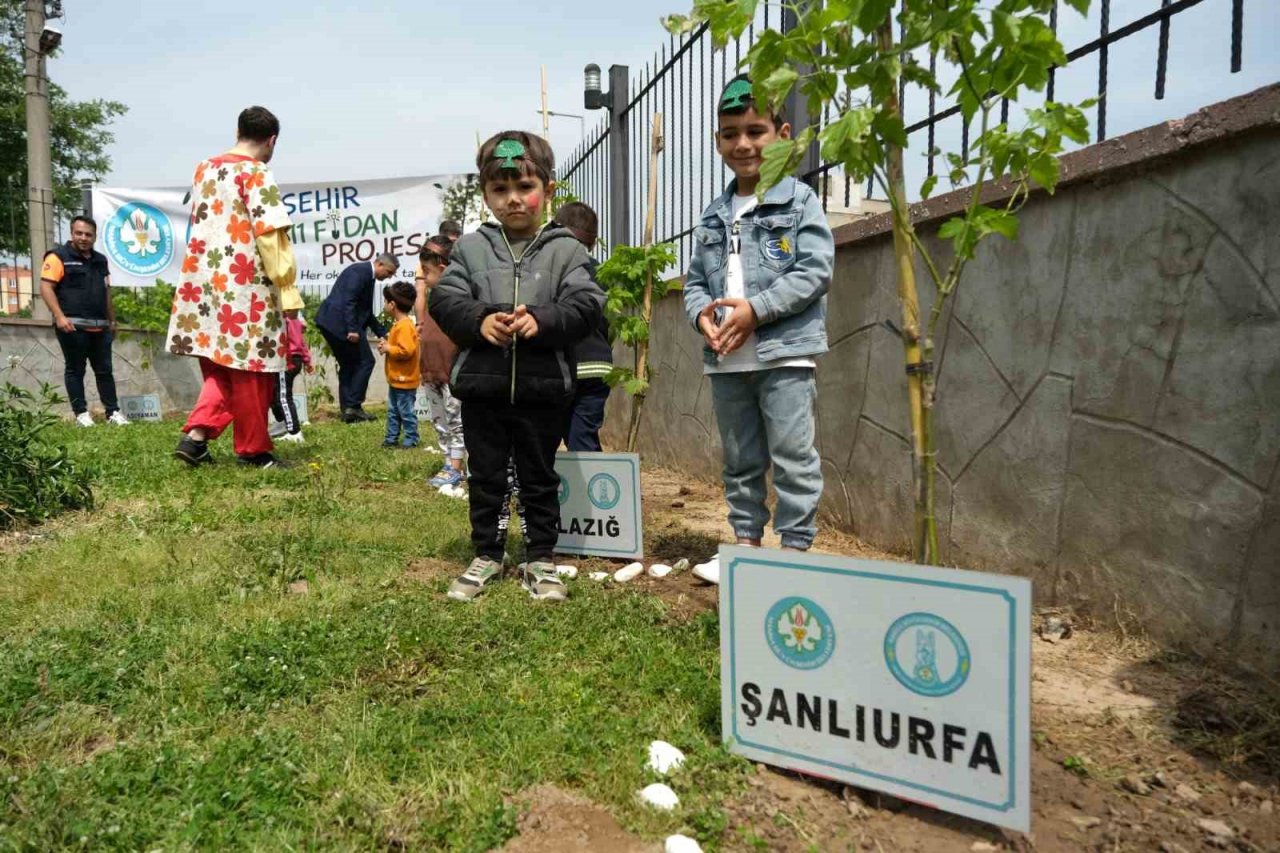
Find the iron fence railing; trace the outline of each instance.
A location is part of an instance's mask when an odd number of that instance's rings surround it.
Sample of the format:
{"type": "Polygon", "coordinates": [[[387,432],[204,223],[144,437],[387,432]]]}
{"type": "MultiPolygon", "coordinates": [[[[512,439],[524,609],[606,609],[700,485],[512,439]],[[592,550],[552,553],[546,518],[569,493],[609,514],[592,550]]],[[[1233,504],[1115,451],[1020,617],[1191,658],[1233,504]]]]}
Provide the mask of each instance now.
{"type": "MultiPolygon", "coordinates": [[[[584,138],[565,160],[560,179],[597,210],[601,223],[625,222],[619,233],[602,234],[600,256],[616,243],[639,243],[644,223],[649,172],[649,141],[653,113],[663,113],[666,146],[658,161],[656,240],[676,242],[682,266],[686,263],[694,229],[702,211],[725,188],[727,177],[714,146],[715,99],[764,28],[785,29],[790,20],[776,3],[764,3],[744,36],[715,52],[705,26],[680,39],[672,37],[629,80],[624,103],[584,138]],[[625,169],[610,168],[609,140],[625,137],[628,153],[625,169]],[[614,215],[620,199],[625,200],[625,216],[614,215]]],[[[1243,66],[1246,0],[1095,0],[1087,20],[1072,16],[1070,29],[1059,30],[1061,3],[1055,3],[1049,21],[1068,47],[1068,64],[1054,71],[1043,98],[1076,101],[1095,96],[1098,100],[1090,115],[1094,140],[1108,139],[1110,121],[1116,111],[1108,96],[1122,86],[1132,105],[1135,70],[1148,62],[1136,49],[1126,54],[1126,78],[1117,82],[1112,65],[1113,53],[1136,43],[1153,52],[1154,87],[1148,101],[1165,100],[1171,61],[1170,35],[1180,16],[1187,16],[1186,27],[1204,31],[1205,16],[1225,25],[1226,37],[1220,68],[1236,74],[1243,66]],[[1202,5],[1201,18],[1187,14],[1202,5]],[[1086,75],[1096,69],[1096,84],[1086,75]],[[1140,39],[1150,35],[1154,46],[1140,39]]],[[[912,156],[908,164],[908,192],[937,169],[937,149],[967,152],[971,130],[963,124],[959,107],[934,93],[909,84],[900,92],[912,156]]],[[[801,167],[800,176],[821,191],[825,206],[854,214],[878,198],[878,186],[855,186],[836,163],[811,162],[801,167]]],[[[924,54],[917,57],[937,74],[945,92],[956,72],[940,56],[924,54]]],[[[788,116],[797,134],[807,124],[801,110],[791,109],[788,116]]],[[[1000,119],[1008,122],[1011,110],[1022,108],[1004,103],[1000,119]]],[[[811,122],[819,127],[832,118],[829,110],[811,122]]],[[[1269,0],[1248,0],[1251,8],[1261,10],[1269,0]]],[[[1207,49],[1203,32],[1196,33],[1201,48],[1207,49]]],[[[1151,121],[1174,117],[1166,113],[1151,121]]]]}

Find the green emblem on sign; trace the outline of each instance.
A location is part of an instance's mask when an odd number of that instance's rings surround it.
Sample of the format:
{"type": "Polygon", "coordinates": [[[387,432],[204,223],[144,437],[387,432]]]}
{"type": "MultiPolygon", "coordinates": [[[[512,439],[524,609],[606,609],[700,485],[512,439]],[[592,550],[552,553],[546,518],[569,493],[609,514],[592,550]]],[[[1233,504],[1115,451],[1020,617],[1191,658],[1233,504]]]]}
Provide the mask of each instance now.
{"type": "Polygon", "coordinates": [[[501,159],[503,168],[518,169],[515,158],[523,157],[526,153],[525,147],[516,139],[504,139],[498,143],[494,151],[494,159],[501,159]]]}
{"type": "Polygon", "coordinates": [[[746,100],[752,98],[752,83],[748,80],[740,79],[731,82],[722,94],[720,102],[720,110],[743,108],[747,106],[746,100]]]}

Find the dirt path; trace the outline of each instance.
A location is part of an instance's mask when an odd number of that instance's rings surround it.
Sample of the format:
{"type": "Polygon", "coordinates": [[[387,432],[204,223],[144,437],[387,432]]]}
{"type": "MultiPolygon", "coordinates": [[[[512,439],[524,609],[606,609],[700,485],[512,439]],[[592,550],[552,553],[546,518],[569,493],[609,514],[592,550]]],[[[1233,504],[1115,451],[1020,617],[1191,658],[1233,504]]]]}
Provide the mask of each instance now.
{"type": "MultiPolygon", "coordinates": [[[[1280,850],[1280,795],[1275,774],[1280,767],[1280,714],[1248,686],[1148,643],[1074,625],[1067,614],[1038,613],[1033,648],[1032,776],[1033,832],[1027,837],[870,792],[759,765],[745,795],[726,805],[731,829],[724,840],[726,849],[924,851],[1027,849],[1050,851],[1099,850],[1280,850]],[[1236,759],[1216,762],[1194,748],[1198,742],[1236,759]]],[[[648,561],[708,558],[720,541],[731,541],[718,487],[649,467],[643,475],[648,561]]],[[[633,583],[669,602],[677,620],[717,607],[717,590],[686,573],[660,580],[643,577],[633,583]]],[[[876,550],[847,535],[826,530],[814,547],[828,553],[896,560],[904,557],[876,550]]],[[[637,849],[611,827],[594,839],[589,831],[597,822],[583,820],[572,835],[587,849],[606,851],[637,849]]],[[[522,835],[509,849],[538,850],[539,820],[522,823],[522,835]]],[[[555,827],[563,841],[565,827],[555,827]]]]}

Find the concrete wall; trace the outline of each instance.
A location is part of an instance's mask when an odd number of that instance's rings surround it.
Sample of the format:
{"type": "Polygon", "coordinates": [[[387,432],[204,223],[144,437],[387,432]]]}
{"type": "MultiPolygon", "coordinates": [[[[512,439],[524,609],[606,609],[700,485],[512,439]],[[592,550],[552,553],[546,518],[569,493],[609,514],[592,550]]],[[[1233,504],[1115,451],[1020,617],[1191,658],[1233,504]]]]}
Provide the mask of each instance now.
{"type": "MultiPolygon", "coordinates": [[[[1280,87],[1271,87],[1189,117],[1077,152],[1066,160],[1068,184],[1025,205],[1019,242],[988,241],[949,303],[937,344],[940,532],[948,564],[1031,576],[1040,604],[1070,604],[1105,618],[1131,619],[1162,639],[1231,655],[1269,672],[1280,671],[1280,254],[1280,87]]],[[[880,546],[907,551],[912,502],[903,346],[882,321],[901,323],[888,222],[879,217],[837,230],[837,266],[827,309],[831,351],[819,360],[819,445],[826,479],[822,506],[828,520],[880,546]]],[[[718,479],[720,451],[707,380],[700,374],[700,339],[684,321],[678,294],[656,306],[653,360],[658,372],[646,409],[641,447],[647,459],[718,479]]],[[[939,220],[963,201],[952,193],[913,210],[931,247],[939,220]]],[[[615,444],[624,441],[627,404],[615,395],[608,433],[615,444]]],[[[927,312],[933,295],[925,283],[921,298],[927,312]]]]}
{"type": "MultiPolygon", "coordinates": [[[[119,396],[158,393],[164,415],[183,415],[194,405],[202,382],[197,359],[172,355],[163,350],[163,335],[136,330],[120,330],[113,345],[113,370],[119,396]]],[[[32,390],[47,382],[55,386],[61,396],[66,396],[63,383],[64,361],[53,330],[46,321],[0,318],[0,382],[7,381],[32,390]]],[[[331,358],[323,358],[312,352],[326,369],[325,379],[304,376],[295,382],[295,391],[301,394],[304,384],[324,381],[337,400],[336,366],[331,358]]],[[[385,375],[380,360],[369,384],[368,403],[376,405],[385,403],[387,396],[385,375]]],[[[101,415],[101,406],[91,368],[86,368],[86,396],[90,410],[101,415]]]]}

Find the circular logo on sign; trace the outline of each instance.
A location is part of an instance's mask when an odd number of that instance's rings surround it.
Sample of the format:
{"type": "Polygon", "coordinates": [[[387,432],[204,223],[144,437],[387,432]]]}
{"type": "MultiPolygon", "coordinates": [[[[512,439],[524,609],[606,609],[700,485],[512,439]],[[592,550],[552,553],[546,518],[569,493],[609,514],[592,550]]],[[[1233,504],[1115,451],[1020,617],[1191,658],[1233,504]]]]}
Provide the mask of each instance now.
{"type": "Polygon", "coordinates": [[[834,651],[835,633],[830,619],[821,607],[809,599],[800,597],[790,597],[779,600],[771,607],[765,619],[765,634],[769,647],[780,660],[791,667],[804,670],[816,669],[826,663],[834,651]]]}
{"type": "Polygon", "coordinates": [[[902,616],[891,625],[884,639],[884,654],[889,670],[903,686],[917,694],[930,697],[940,697],[953,693],[964,684],[971,670],[970,652],[965,639],[951,623],[933,614],[918,612],[902,616]]]}
{"type": "Polygon", "coordinates": [[[567,480],[562,475],[559,480],[558,495],[558,500],[561,505],[566,503],[570,494],[570,488],[567,480]]]}
{"type": "Polygon", "coordinates": [[[611,475],[604,473],[598,473],[591,478],[587,485],[588,497],[592,504],[602,510],[610,510],[618,504],[621,496],[621,489],[617,480],[611,475]]]}
{"type": "Polygon", "coordinates": [[[174,241],[172,228],[167,216],[155,207],[141,202],[131,202],[118,209],[106,226],[104,237],[104,246],[108,255],[120,268],[134,275],[144,276],[157,274],[169,266],[174,254],[174,241]]]}

